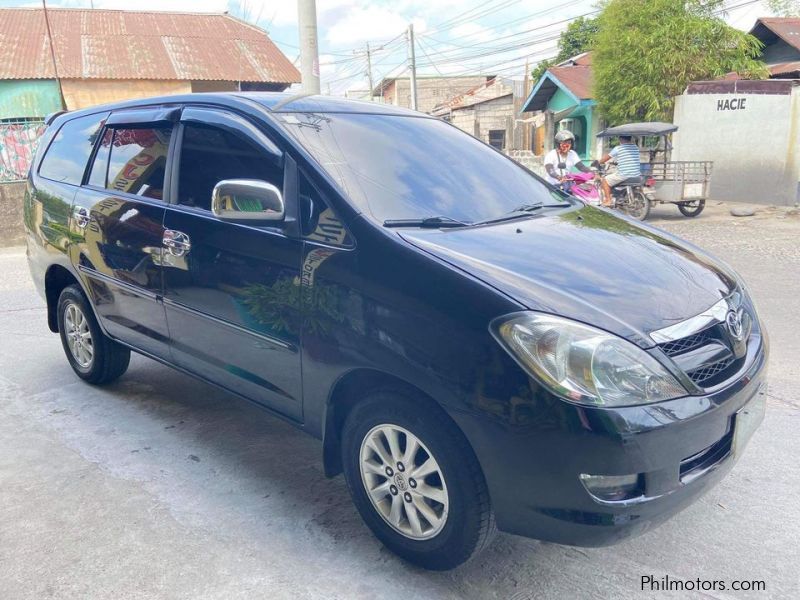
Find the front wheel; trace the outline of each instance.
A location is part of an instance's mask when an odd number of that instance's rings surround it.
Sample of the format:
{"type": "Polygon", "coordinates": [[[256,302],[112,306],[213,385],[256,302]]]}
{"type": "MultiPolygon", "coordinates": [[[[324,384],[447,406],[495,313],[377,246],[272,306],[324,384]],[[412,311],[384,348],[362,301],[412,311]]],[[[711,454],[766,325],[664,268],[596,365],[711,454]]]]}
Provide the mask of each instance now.
{"type": "Polygon", "coordinates": [[[616,204],[624,213],[633,218],[640,221],[644,221],[649,214],[651,206],[650,199],[641,191],[632,191],[626,197],[623,202],[616,204]]]}
{"type": "Polygon", "coordinates": [[[695,217],[699,215],[703,210],[705,205],[705,200],[696,200],[698,201],[685,202],[678,204],[678,209],[684,216],[689,217],[695,217]]]}
{"type": "Polygon", "coordinates": [[[82,291],[76,284],[65,287],[59,297],[57,309],[58,327],[63,348],[72,369],[81,379],[93,384],[102,384],[111,382],[121,376],[128,368],[130,357],[130,351],[107,337],[100,328],[89,303],[82,291]]]}
{"type": "Polygon", "coordinates": [[[342,434],[342,455],[345,477],[355,505],[365,522],[384,545],[409,562],[433,570],[451,569],[467,561],[488,545],[496,531],[488,492],[483,475],[472,450],[457,427],[439,410],[404,392],[386,390],[374,392],[352,410],[345,423],[342,434]]]}

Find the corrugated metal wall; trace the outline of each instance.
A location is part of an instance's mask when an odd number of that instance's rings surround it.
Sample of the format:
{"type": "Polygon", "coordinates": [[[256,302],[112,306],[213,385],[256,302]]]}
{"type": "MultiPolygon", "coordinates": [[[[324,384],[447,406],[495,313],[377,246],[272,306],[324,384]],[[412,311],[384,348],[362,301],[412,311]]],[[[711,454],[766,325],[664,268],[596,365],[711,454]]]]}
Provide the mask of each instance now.
{"type": "Polygon", "coordinates": [[[36,117],[43,117],[50,113],[61,110],[61,102],[57,80],[41,80],[0,80],[0,119],[16,119],[36,117]]]}

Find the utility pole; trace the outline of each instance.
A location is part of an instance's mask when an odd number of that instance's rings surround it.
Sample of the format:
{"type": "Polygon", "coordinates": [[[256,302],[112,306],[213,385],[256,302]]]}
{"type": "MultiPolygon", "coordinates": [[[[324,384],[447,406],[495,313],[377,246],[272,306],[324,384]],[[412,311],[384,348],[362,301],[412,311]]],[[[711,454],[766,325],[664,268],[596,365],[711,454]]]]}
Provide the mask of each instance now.
{"type": "Polygon", "coordinates": [[[410,74],[411,98],[411,107],[413,110],[417,110],[417,89],[416,72],[415,51],[414,32],[413,23],[411,23],[408,28],[409,56],[411,76],[410,74]]]}
{"type": "Polygon", "coordinates": [[[320,94],[320,83],[318,50],[316,8],[315,0],[298,0],[298,14],[301,55],[300,63],[302,88],[304,93],[313,94],[320,94]]]}
{"type": "Polygon", "coordinates": [[[373,97],[373,92],[372,94],[373,86],[373,79],[371,61],[371,53],[369,43],[368,41],[366,44],[367,72],[369,83],[369,100],[372,101],[373,97]]]}
{"type": "Polygon", "coordinates": [[[42,0],[44,16],[46,28],[55,78],[58,84],[61,104],[62,108],[66,110],[66,105],[63,93],[62,83],[59,76],[56,57],[54,48],[52,35],[46,5],[46,0],[42,0]]]}

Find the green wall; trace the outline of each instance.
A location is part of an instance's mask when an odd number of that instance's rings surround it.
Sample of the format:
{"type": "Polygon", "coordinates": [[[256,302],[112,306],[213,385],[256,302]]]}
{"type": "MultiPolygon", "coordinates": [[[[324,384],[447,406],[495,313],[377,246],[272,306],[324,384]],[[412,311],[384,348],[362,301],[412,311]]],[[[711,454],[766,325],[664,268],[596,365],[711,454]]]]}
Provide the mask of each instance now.
{"type": "Polygon", "coordinates": [[[559,87],[549,101],[547,108],[555,113],[559,112],[568,108],[578,106],[574,99],[562,90],[559,87]]]}
{"type": "Polygon", "coordinates": [[[0,119],[7,119],[31,117],[43,117],[48,114],[62,109],[59,88],[57,80],[0,80],[0,119]]]}

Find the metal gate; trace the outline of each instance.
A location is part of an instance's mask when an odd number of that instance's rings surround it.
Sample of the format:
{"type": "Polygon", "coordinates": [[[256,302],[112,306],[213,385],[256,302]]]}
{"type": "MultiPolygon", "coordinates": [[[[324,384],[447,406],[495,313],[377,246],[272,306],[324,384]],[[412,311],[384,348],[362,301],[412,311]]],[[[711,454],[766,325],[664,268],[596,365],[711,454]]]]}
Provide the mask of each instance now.
{"type": "Polygon", "coordinates": [[[0,183],[25,180],[40,138],[45,129],[45,125],[43,119],[15,119],[0,121],[0,183]]]}

